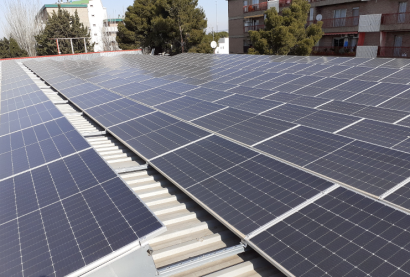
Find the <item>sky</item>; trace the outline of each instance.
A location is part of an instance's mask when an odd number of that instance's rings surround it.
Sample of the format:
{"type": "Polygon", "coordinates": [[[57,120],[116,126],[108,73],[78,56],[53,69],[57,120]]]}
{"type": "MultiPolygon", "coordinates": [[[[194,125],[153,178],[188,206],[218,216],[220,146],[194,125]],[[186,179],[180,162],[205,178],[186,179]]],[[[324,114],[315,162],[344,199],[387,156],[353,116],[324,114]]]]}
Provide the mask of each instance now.
{"type": "MultiPolygon", "coordinates": [[[[228,31],[228,1],[224,0],[198,0],[198,5],[204,8],[208,21],[208,31],[212,31],[212,26],[215,30],[222,31],[228,31]]],[[[127,7],[133,3],[133,0],[102,0],[103,5],[107,8],[108,17],[118,17],[119,14],[123,14],[127,7]]],[[[52,4],[58,1],[56,0],[38,0],[43,4],[52,4]]],[[[0,38],[3,38],[4,34],[2,28],[0,28],[0,38]]],[[[0,18],[4,18],[2,9],[0,7],[0,18]]],[[[30,0],[22,0],[25,1],[32,1],[30,0]]]]}

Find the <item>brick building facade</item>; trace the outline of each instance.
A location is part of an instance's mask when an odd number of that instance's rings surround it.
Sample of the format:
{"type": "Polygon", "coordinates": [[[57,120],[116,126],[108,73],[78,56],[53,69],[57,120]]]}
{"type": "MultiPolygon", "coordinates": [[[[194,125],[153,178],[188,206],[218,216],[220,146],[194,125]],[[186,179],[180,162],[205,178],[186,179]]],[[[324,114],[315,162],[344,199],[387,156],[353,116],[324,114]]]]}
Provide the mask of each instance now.
{"type": "MultiPolygon", "coordinates": [[[[324,55],[344,55],[355,56],[357,51],[358,56],[410,57],[410,3],[404,0],[326,0],[307,0],[312,6],[308,17],[307,24],[315,23],[320,17],[323,24],[324,35],[318,44],[314,49],[313,54],[324,55]]],[[[227,0],[228,4],[230,41],[230,53],[246,53],[251,43],[249,38],[248,31],[264,28],[264,11],[271,7],[275,7],[280,11],[291,5],[291,0],[264,1],[260,0],[227,0]]]]}

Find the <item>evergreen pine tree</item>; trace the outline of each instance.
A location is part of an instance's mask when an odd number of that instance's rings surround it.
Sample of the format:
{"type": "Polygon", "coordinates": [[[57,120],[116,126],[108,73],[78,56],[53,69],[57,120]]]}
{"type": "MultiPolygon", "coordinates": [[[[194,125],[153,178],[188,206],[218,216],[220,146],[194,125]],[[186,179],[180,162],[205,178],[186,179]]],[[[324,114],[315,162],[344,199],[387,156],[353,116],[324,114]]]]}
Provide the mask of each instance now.
{"type": "MultiPolygon", "coordinates": [[[[51,38],[65,38],[86,37],[90,37],[90,34],[86,27],[80,21],[77,10],[73,16],[66,10],[63,9],[59,6],[57,13],[54,10],[51,17],[48,21],[44,29],[40,34],[36,36],[37,46],[37,53],[39,56],[46,55],[58,55],[56,41],[51,38]]],[[[61,54],[70,54],[72,53],[70,40],[59,40],[59,46],[61,54]]],[[[83,39],[78,40],[73,38],[73,47],[75,53],[83,53],[85,52],[83,39]]],[[[90,41],[86,39],[87,48],[87,52],[93,52],[94,44],[90,44],[90,41]]]]}
{"type": "Polygon", "coordinates": [[[280,16],[274,7],[265,12],[266,16],[265,23],[265,30],[253,31],[249,32],[253,47],[248,50],[249,55],[250,54],[283,55],[309,55],[311,52],[314,45],[319,41],[322,36],[322,21],[311,25],[306,28],[307,19],[310,8],[310,4],[304,0],[293,0],[290,8],[284,8],[280,16]]]}
{"type": "Polygon", "coordinates": [[[185,52],[196,45],[200,44],[205,34],[204,30],[207,26],[207,21],[203,9],[198,7],[198,0],[135,0],[133,5],[128,7],[125,16],[124,22],[119,23],[117,37],[117,41],[121,49],[135,49],[139,47],[146,48],[155,48],[157,53],[172,49],[172,53],[178,53],[185,52]]]}
{"type": "Polygon", "coordinates": [[[17,42],[14,38],[11,37],[10,39],[4,38],[0,41],[0,59],[9,58],[27,57],[28,55],[27,51],[21,49],[17,42]]]}

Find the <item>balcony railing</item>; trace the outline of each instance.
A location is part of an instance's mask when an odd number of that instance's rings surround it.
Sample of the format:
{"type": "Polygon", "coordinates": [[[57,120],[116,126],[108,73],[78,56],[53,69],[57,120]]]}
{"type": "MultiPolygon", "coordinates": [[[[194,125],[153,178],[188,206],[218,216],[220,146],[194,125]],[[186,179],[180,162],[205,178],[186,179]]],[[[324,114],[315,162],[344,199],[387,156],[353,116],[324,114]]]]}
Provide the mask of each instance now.
{"type": "Polygon", "coordinates": [[[290,0],[279,0],[279,6],[282,7],[287,7],[291,5],[292,1],[290,0]]]}
{"type": "Polygon", "coordinates": [[[326,46],[314,46],[311,55],[328,56],[356,56],[356,47],[344,47],[326,46]]]}
{"type": "Polygon", "coordinates": [[[258,4],[254,4],[246,6],[243,7],[243,12],[245,13],[252,12],[256,11],[267,10],[267,2],[262,2],[258,4]]]}
{"type": "Polygon", "coordinates": [[[259,31],[257,30],[264,29],[265,27],[265,25],[256,25],[252,26],[245,26],[244,28],[244,32],[255,31],[259,31]]]}
{"type": "Polygon", "coordinates": [[[345,27],[351,27],[358,26],[359,24],[359,16],[356,16],[352,17],[336,18],[326,19],[322,19],[323,24],[322,27],[323,28],[345,27]]]}
{"type": "Polygon", "coordinates": [[[378,52],[378,56],[381,57],[387,57],[406,58],[410,58],[410,47],[379,47],[378,52]]]}
{"type": "Polygon", "coordinates": [[[410,22],[410,13],[393,13],[391,14],[383,14],[382,16],[381,23],[382,25],[397,24],[409,24],[410,22]]]}

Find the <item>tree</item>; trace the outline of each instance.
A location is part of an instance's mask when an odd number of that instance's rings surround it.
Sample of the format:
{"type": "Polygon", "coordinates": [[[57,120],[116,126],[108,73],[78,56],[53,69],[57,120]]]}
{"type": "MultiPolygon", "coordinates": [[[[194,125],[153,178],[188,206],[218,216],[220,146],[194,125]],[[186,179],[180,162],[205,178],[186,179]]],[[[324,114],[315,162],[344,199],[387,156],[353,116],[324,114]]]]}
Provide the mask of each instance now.
{"type": "Polygon", "coordinates": [[[28,55],[27,51],[24,50],[20,48],[20,47],[15,39],[11,37],[10,39],[4,38],[0,41],[0,59],[10,58],[27,57],[28,55]]]}
{"type": "Polygon", "coordinates": [[[155,48],[157,53],[159,52],[170,51],[174,53],[187,52],[187,50],[201,43],[202,39],[205,34],[204,30],[207,26],[207,21],[203,9],[198,7],[198,0],[135,0],[133,5],[128,7],[125,16],[124,22],[120,22],[118,25],[117,41],[121,49],[135,49],[141,47],[150,49],[155,48]]]}
{"type": "Polygon", "coordinates": [[[20,48],[25,50],[29,56],[36,56],[36,43],[35,36],[43,29],[43,22],[41,17],[37,15],[42,5],[40,0],[2,0],[0,6],[3,11],[4,17],[2,21],[2,27],[4,32],[8,37],[12,37],[18,44],[20,48]]]}
{"type": "MultiPolygon", "coordinates": [[[[35,38],[37,42],[37,52],[39,56],[46,55],[57,55],[58,53],[56,42],[52,38],[67,38],[86,37],[90,37],[90,34],[86,27],[80,21],[77,10],[73,16],[66,10],[63,9],[59,6],[57,13],[54,10],[51,17],[48,21],[44,29],[35,38]]],[[[59,40],[59,46],[61,54],[68,54],[72,53],[70,40],[59,40]]],[[[73,43],[74,53],[83,53],[85,52],[83,39],[72,39],[73,43]]],[[[86,38],[87,52],[93,52],[94,44],[90,44],[89,40],[86,38]]]]}
{"type": "Polygon", "coordinates": [[[211,32],[204,36],[200,44],[197,45],[190,48],[189,52],[194,53],[205,53],[209,54],[214,53],[215,49],[212,48],[210,44],[214,39],[218,44],[219,39],[222,38],[229,37],[228,32],[211,32]]]}
{"type": "Polygon", "coordinates": [[[282,15],[279,15],[275,8],[271,8],[265,12],[266,16],[265,23],[265,30],[253,31],[249,32],[253,47],[248,50],[248,54],[286,55],[309,55],[311,52],[314,45],[319,41],[323,34],[322,29],[322,23],[320,20],[317,24],[313,24],[305,28],[310,7],[310,4],[304,0],[293,0],[291,6],[282,10],[282,15]]]}

